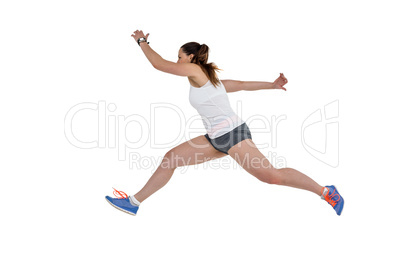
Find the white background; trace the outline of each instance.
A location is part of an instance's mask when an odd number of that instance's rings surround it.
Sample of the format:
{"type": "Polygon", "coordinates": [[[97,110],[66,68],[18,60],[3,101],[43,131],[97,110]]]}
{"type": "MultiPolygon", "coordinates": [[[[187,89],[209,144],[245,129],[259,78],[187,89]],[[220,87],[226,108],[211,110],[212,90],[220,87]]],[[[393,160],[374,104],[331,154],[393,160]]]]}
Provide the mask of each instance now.
{"type": "MultiPolygon", "coordinates": [[[[401,238],[400,201],[401,174],[399,168],[401,146],[400,103],[401,46],[400,31],[401,19],[397,1],[233,1],[225,3],[217,1],[34,1],[4,2],[0,6],[1,38],[0,87],[1,140],[1,262],[9,267],[201,267],[343,267],[347,265],[397,267],[398,245],[401,238]],[[154,168],[130,169],[128,161],[119,161],[116,148],[81,149],[74,146],[65,137],[64,122],[66,114],[76,103],[115,103],[117,109],[108,115],[117,116],[141,115],[149,121],[150,104],[161,102],[177,105],[188,117],[198,115],[188,101],[189,84],[186,78],[167,74],[154,70],[130,35],[137,28],[149,34],[150,46],[166,60],[176,61],[179,47],[190,40],[205,43],[211,48],[210,60],[223,69],[219,78],[272,82],[282,71],[288,79],[287,91],[232,92],[229,96],[233,109],[238,100],[242,103],[242,117],[245,121],[254,115],[286,115],[287,119],[279,123],[277,148],[261,148],[265,156],[272,151],[286,159],[287,166],[300,170],[322,185],[335,184],[345,199],[345,209],[339,218],[328,204],[309,192],[285,187],[263,184],[229,159],[230,168],[194,167],[177,170],[168,185],[145,201],[135,217],[116,210],[105,201],[104,195],[112,195],[113,187],[134,195],[152,175],[154,168]],[[339,166],[332,167],[311,156],[304,148],[301,141],[302,122],[313,112],[335,100],[339,100],[339,166]]],[[[97,115],[89,113],[87,117],[77,118],[74,132],[83,140],[94,140],[97,134],[97,115]]],[[[156,139],[172,138],[180,122],[167,113],[156,116],[156,139]]],[[[158,159],[170,148],[153,148],[149,142],[136,150],[141,156],[158,159]]],[[[249,124],[257,142],[269,141],[270,137],[257,132],[258,125],[249,124]]],[[[127,128],[127,135],[137,133],[134,124],[127,128]]]]}

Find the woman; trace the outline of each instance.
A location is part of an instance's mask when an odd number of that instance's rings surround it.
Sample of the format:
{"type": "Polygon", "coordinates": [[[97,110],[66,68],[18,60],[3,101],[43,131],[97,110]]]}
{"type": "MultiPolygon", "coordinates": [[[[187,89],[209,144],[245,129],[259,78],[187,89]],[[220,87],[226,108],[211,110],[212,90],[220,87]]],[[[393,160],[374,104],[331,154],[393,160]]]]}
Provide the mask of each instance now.
{"type": "Polygon", "coordinates": [[[217,67],[212,63],[207,63],[209,48],[205,44],[201,45],[195,42],[186,43],[180,48],[177,63],[171,62],[164,59],[152,49],[147,41],[149,34],[144,36],[143,32],[138,30],[131,34],[155,69],[179,76],[187,76],[190,83],[190,103],[201,115],[207,134],[196,137],[175,147],[166,153],[160,165],[145,185],[137,194],[121,199],[106,196],[106,200],[116,208],[133,215],[137,213],[140,203],[164,186],[170,179],[177,167],[188,165],[193,165],[220,158],[229,155],[236,161],[248,172],[260,180],[270,184],[282,185],[306,190],[315,193],[330,204],[339,216],[342,212],[344,200],[334,186],[323,187],[307,176],[293,168],[285,168],[277,169],[272,166],[267,159],[258,149],[253,142],[251,134],[246,123],[234,113],[230,106],[227,93],[242,90],[275,89],[287,90],[283,87],[288,81],[282,73],[273,83],[267,82],[249,82],[230,80],[219,80],[216,73],[217,67]],[[198,159],[200,155],[204,155],[202,159],[198,159]]]}

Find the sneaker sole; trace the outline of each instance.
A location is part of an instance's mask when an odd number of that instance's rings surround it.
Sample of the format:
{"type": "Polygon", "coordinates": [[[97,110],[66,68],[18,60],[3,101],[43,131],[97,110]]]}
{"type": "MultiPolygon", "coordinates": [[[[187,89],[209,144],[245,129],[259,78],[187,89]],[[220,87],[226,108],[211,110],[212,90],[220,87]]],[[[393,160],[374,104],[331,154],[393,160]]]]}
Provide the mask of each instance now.
{"type": "Polygon", "coordinates": [[[117,206],[112,203],[106,198],[105,198],[107,202],[115,208],[121,211],[131,215],[136,216],[136,214],[125,210],[117,206]]]}
{"type": "MultiPolygon", "coordinates": [[[[345,202],[345,200],[343,200],[343,205],[342,210],[340,214],[337,216],[341,216],[342,213],[344,208],[345,202]]],[[[336,187],[337,186],[333,185],[335,187],[336,191],[338,191],[336,187]]],[[[338,192],[338,193],[339,193],[340,192],[338,192]]]]}

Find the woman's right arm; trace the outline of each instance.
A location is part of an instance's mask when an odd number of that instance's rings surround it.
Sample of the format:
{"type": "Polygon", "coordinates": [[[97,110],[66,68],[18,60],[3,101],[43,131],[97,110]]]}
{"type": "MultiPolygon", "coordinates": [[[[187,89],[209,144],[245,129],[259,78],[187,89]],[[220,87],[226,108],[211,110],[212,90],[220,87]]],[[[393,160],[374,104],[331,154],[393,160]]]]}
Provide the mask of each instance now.
{"type": "Polygon", "coordinates": [[[280,89],[287,90],[283,87],[287,82],[287,80],[282,73],[281,73],[279,78],[274,81],[276,82],[265,82],[249,81],[227,80],[221,80],[221,81],[224,85],[227,92],[235,92],[243,90],[250,91],[252,91],[264,89],[280,89]]]}
{"type": "Polygon", "coordinates": [[[243,81],[233,80],[220,80],[224,86],[226,90],[226,92],[230,93],[231,92],[235,92],[243,90],[243,84],[242,86],[243,81]]]}

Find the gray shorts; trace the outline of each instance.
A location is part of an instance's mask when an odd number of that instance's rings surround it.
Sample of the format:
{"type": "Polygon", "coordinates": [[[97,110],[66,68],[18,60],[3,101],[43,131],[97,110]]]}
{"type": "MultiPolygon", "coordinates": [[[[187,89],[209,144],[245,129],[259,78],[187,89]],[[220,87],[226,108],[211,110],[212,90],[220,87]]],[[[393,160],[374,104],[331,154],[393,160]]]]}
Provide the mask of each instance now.
{"type": "Polygon", "coordinates": [[[246,123],[243,123],[229,132],[225,134],[214,139],[210,139],[207,133],[204,135],[211,144],[215,149],[222,152],[226,154],[228,154],[229,149],[238,143],[246,139],[252,139],[251,133],[246,123]]]}

